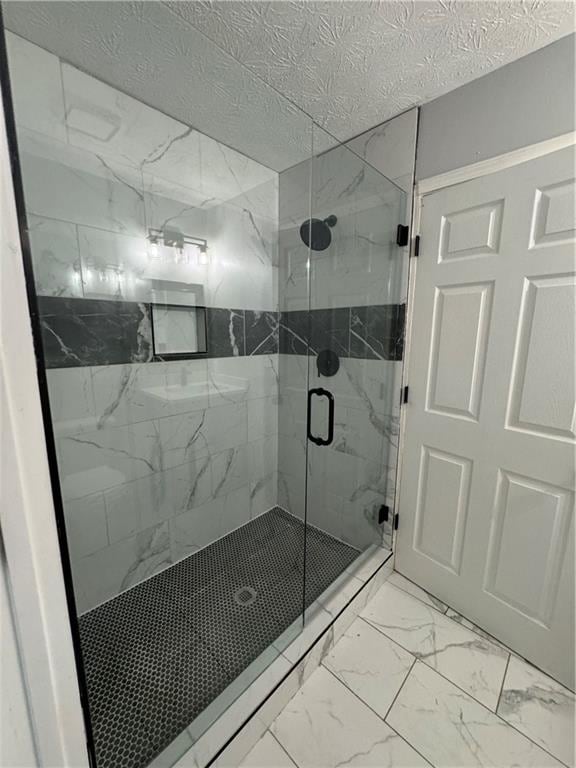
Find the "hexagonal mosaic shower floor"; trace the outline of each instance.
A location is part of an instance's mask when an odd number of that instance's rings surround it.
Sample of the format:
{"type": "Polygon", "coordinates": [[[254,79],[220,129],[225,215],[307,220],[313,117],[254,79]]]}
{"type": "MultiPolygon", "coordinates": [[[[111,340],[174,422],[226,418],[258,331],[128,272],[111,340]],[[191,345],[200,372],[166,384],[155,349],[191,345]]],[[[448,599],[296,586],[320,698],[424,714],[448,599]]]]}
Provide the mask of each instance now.
{"type": "Polygon", "coordinates": [[[205,709],[232,681],[301,615],[304,601],[308,607],[357,558],[359,551],[310,526],[306,531],[302,521],[276,507],[232,533],[82,616],[79,622],[98,768],[138,768],[145,766],[205,709]],[[306,587],[304,596],[304,543],[306,547],[306,587]]]}

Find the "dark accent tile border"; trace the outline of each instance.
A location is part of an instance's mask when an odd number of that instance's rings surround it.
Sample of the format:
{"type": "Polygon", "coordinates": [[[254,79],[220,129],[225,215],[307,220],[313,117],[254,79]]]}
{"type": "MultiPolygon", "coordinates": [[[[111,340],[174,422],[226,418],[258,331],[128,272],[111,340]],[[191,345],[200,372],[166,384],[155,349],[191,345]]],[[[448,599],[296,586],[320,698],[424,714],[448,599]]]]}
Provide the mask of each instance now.
{"type": "Polygon", "coordinates": [[[372,359],[388,359],[397,360],[402,359],[404,324],[404,305],[383,305],[378,306],[352,307],[350,311],[350,356],[355,358],[372,359]]]}
{"type": "Polygon", "coordinates": [[[279,320],[277,312],[267,311],[245,310],[245,328],[246,350],[246,355],[273,354],[278,352],[279,334],[279,320]]]}
{"type": "Polygon", "coordinates": [[[150,305],[132,302],[38,296],[45,359],[47,368],[85,366],[145,362],[151,360],[150,305]]]}
{"type": "Polygon", "coordinates": [[[279,351],[283,354],[288,354],[305,355],[309,353],[308,344],[312,322],[311,312],[305,310],[294,310],[296,311],[281,312],[279,318],[279,351]]]}
{"type": "Polygon", "coordinates": [[[207,330],[207,352],[205,356],[210,358],[221,357],[245,356],[245,325],[244,310],[212,308],[206,308],[207,330]]]}
{"type": "Polygon", "coordinates": [[[346,308],[336,308],[334,309],[316,309],[311,312],[311,338],[310,343],[311,351],[318,353],[328,348],[343,357],[348,357],[350,352],[350,310],[346,308]]]}
{"type": "Polygon", "coordinates": [[[331,349],[341,356],[364,359],[402,360],[404,342],[405,304],[391,304],[345,308],[304,310],[283,312],[280,316],[279,350],[283,354],[316,354],[324,349],[331,349]]]}
{"type": "MultiPolygon", "coordinates": [[[[402,360],[404,344],[405,305],[391,304],[327,309],[299,310],[284,312],[215,308],[206,308],[208,350],[198,358],[212,358],[281,353],[285,354],[314,355],[329,348],[342,357],[368,359],[402,360]]],[[[48,368],[72,367],[147,362],[152,361],[151,326],[151,305],[145,303],[39,296],[38,300],[41,320],[45,360],[48,368]]]]}

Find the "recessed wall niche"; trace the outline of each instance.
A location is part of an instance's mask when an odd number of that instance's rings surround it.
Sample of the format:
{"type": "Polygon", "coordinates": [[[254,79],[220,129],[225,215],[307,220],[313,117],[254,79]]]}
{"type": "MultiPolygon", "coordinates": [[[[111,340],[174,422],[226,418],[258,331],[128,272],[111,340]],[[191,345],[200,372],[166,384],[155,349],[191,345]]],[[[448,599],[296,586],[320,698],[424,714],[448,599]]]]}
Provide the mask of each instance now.
{"type": "Polygon", "coordinates": [[[190,356],[207,354],[206,318],[206,311],[204,307],[191,307],[179,305],[160,305],[152,304],[151,313],[153,348],[154,357],[168,358],[185,358],[190,356]]]}

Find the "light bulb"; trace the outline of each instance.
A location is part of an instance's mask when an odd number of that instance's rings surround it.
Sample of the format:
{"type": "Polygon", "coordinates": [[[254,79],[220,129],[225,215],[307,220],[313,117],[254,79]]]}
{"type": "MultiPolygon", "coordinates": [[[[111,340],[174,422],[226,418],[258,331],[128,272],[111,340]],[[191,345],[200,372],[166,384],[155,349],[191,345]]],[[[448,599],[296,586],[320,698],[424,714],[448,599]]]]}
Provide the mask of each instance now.
{"type": "Polygon", "coordinates": [[[150,244],[149,248],[150,258],[154,259],[158,259],[159,255],[159,247],[157,242],[155,241],[151,241],[150,244]]]}

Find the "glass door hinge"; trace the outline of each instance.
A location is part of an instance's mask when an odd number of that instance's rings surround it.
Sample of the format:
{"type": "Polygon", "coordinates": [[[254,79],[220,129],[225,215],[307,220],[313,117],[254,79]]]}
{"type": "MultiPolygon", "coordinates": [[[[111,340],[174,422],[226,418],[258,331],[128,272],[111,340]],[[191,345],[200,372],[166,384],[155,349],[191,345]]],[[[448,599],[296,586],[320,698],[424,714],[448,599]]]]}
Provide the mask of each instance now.
{"type": "Polygon", "coordinates": [[[388,521],[389,517],[389,506],[384,504],[379,507],[378,516],[378,525],[388,521]]]}
{"type": "Polygon", "coordinates": [[[398,246],[403,247],[407,246],[409,242],[409,227],[406,225],[398,225],[397,230],[397,236],[396,241],[398,246]]]}

